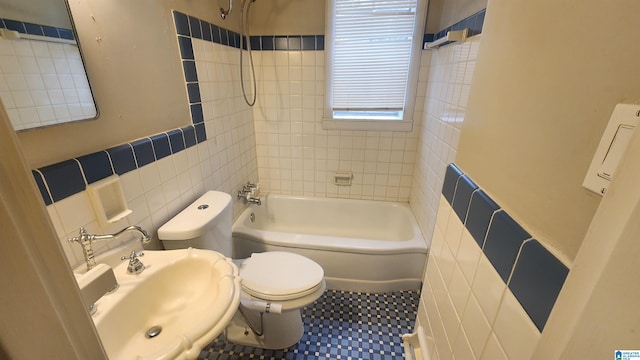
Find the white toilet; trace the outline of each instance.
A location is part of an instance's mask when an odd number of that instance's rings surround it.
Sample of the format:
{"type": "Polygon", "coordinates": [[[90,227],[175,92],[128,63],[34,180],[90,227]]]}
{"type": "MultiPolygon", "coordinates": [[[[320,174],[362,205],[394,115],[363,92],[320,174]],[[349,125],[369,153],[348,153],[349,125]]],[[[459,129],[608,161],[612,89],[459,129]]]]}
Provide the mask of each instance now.
{"type": "MultiPolygon", "coordinates": [[[[236,260],[242,282],[241,303],[238,310],[225,330],[225,334],[228,341],[238,344],[268,349],[283,349],[298,343],[304,332],[300,309],[312,303],[320,297],[325,289],[324,272],[321,266],[304,256],[287,252],[254,253],[249,259],[236,260]]],[[[158,229],[158,236],[167,250],[180,249],[191,247],[217,251],[228,257],[232,257],[232,204],[230,195],[222,192],[209,191],[158,229]]]]}

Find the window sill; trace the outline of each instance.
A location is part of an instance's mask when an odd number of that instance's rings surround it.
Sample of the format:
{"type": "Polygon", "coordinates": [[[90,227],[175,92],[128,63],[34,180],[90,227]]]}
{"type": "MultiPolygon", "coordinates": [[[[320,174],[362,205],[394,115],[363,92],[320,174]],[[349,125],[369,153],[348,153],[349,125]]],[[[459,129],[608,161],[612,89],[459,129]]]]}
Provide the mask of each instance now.
{"type": "Polygon", "coordinates": [[[322,129],[329,130],[360,130],[383,131],[405,131],[407,132],[412,131],[413,125],[411,121],[397,120],[348,120],[344,119],[336,120],[332,118],[324,118],[322,121],[322,129]]]}

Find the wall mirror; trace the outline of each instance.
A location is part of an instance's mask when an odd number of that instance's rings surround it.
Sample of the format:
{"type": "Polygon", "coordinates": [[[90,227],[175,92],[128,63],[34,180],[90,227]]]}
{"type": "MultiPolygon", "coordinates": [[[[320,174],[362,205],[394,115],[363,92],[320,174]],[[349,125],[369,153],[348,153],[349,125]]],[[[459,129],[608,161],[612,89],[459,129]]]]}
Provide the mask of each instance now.
{"type": "Polygon", "coordinates": [[[15,130],[18,131],[76,121],[94,119],[99,116],[81,55],[70,12],[66,0],[0,0],[0,96],[15,130]]]}

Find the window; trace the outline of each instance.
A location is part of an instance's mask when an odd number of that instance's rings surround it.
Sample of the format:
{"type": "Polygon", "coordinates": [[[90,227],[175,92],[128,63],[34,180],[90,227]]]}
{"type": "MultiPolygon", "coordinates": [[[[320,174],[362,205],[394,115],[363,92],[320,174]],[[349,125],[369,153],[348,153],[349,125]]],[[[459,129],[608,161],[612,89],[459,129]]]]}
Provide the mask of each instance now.
{"type": "Polygon", "coordinates": [[[412,127],[413,108],[417,83],[417,72],[419,68],[419,52],[421,48],[426,7],[423,0],[328,0],[327,27],[327,79],[326,100],[323,127],[329,129],[400,130],[409,131],[412,127]]]}

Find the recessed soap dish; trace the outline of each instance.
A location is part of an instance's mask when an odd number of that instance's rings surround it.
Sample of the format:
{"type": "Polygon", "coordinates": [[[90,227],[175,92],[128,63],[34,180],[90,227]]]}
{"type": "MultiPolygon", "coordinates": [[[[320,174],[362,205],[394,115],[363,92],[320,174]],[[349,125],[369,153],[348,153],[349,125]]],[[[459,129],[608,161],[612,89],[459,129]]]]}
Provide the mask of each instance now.
{"type": "Polygon", "coordinates": [[[119,177],[115,175],[112,176],[88,185],[88,190],[91,201],[98,219],[101,224],[105,224],[117,222],[133,212],[128,209],[119,177]]]}
{"type": "Polygon", "coordinates": [[[334,179],[333,183],[336,185],[341,186],[350,186],[352,183],[353,177],[353,173],[349,171],[345,172],[338,172],[334,173],[334,179]]]}

